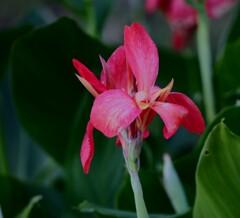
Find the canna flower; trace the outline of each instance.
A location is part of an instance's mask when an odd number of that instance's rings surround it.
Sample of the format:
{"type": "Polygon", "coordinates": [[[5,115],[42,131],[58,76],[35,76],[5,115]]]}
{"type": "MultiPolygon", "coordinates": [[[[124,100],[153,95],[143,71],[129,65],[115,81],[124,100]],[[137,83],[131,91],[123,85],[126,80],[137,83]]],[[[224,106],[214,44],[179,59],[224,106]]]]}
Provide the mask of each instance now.
{"type": "Polygon", "coordinates": [[[227,11],[232,8],[232,6],[238,1],[236,0],[206,0],[205,6],[207,13],[207,14],[209,17],[210,18],[215,19],[219,18],[224,15],[227,11]]]}
{"type": "MultiPolygon", "coordinates": [[[[163,12],[167,19],[172,29],[172,44],[174,49],[180,50],[186,47],[188,43],[196,29],[197,25],[197,14],[196,10],[189,5],[183,0],[146,0],[145,5],[145,9],[147,13],[152,13],[158,8],[163,12]]],[[[219,18],[231,8],[235,4],[237,0],[205,0],[205,6],[208,17],[212,19],[216,19],[219,18]]]]}
{"type": "MultiPolygon", "coordinates": [[[[148,127],[155,115],[159,115],[164,122],[163,135],[167,139],[174,135],[181,125],[190,131],[199,134],[203,132],[205,127],[203,118],[200,111],[190,98],[181,93],[171,91],[173,84],[173,79],[165,88],[161,88],[155,85],[159,67],[159,60],[158,51],[154,43],[144,28],[139,23],[135,23],[130,26],[125,26],[124,31],[124,45],[119,47],[111,56],[107,62],[100,58],[102,63],[103,68],[99,81],[90,70],[77,60],[73,60],[74,66],[79,73],[78,78],[87,89],[94,95],[95,99],[92,108],[89,121],[82,145],[80,155],[85,174],[89,171],[90,164],[92,159],[94,150],[93,129],[95,128],[103,133],[105,136],[110,138],[116,136],[118,137],[117,141],[122,145],[125,159],[129,157],[129,146],[134,140],[141,148],[141,141],[149,135],[148,127]]],[[[134,158],[138,158],[140,151],[140,147],[137,153],[134,158]]]]}

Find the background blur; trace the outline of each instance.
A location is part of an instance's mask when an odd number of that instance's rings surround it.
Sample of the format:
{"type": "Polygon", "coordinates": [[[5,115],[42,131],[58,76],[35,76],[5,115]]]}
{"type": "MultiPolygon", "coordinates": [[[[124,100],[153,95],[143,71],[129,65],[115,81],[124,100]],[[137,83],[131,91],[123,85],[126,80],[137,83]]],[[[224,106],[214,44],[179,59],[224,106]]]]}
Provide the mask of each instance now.
{"type": "MultiPolygon", "coordinates": [[[[14,217],[19,214],[33,196],[40,195],[44,197],[31,213],[31,217],[92,217],[88,214],[80,214],[72,209],[85,199],[95,204],[107,207],[114,207],[124,210],[135,210],[128,177],[125,171],[121,148],[115,146],[115,141],[106,139],[96,130],[95,139],[96,152],[89,175],[84,175],[82,169],[79,158],[79,152],[89,115],[93,98],[75,78],[76,72],[71,63],[72,58],[78,58],[95,73],[99,75],[101,68],[98,57],[99,53],[107,60],[113,50],[123,43],[123,27],[136,21],[142,24],[147,30],[159,49],[160,61],[160,66],[157,84],[161,86],[165,85],[173,78],[175,79],[174,90],[185,93],[191,97],[204,113],[201,90],[202,90],[194,37],[188,48],[181,52],[174,52],[171,47],[170,40],[171,30],[163,15],[158,11],[150,15],[145,13],[143,0],[101,0],[47,0],[43,1],[33,0],[0,0],[0,144],[1,148],[0,159],[1,178],[0,183],[0,203],[3,213],[8,218],[14,217]]],[[[193,206],[195,195],[195,170],[201,146],[197,150],[196,155],[190,158],[192,162],[182,162],[182,158],[188,155],[197,147],[199,136],[189,133],[181,128],[174,137],[167,142],[162,136],[162,122],[159,117],[155,119],[150,127],[151,136],[144,143],[141,164],[142,169],[140,173],[146,198],[146,203],[151,213],[163,213],[172,214],[174,211],[160,182],[162,163],[162,154],[166,152],[171,154],[173,159],[180,162],[177,168],[184,185],[190,205],[193,206]]],[[[210,22],[212,49],[214,61],[221,57],[226,42],[239,13],[239,7],[235,7],[221,18],[210,22]]],[[[227,91],[230,96],[218,102],[218,112],[225,106],[235,103],[237,97],[227,91]]]]}

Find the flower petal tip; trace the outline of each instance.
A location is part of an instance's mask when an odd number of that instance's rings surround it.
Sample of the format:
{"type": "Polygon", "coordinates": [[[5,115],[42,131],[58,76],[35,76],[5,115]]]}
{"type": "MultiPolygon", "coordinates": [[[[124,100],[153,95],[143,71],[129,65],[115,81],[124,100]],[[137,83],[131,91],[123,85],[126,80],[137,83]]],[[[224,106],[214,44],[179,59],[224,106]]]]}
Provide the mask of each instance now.
{"type": "Polygon", "coordinates": [[[94,154],[94,148],[93,131],[94,128],[91,122],[89,121],[87,125],[86,133],[85,134],[82,145],[80,152],[80,157],[83,168],[85,174],[88,174],[90,167],[91,162],[94,154]]]}

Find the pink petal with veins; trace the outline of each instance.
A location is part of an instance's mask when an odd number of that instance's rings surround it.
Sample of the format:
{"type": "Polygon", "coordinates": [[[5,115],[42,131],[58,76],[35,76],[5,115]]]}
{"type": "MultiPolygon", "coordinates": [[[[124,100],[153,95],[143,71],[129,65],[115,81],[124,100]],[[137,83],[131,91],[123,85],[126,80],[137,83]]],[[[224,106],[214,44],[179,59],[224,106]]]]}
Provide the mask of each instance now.
{"type": "Polygon", "coordinates": [[[84,171],[84,173],[88,174],[90,166],[92,158],[93,158],[94,150],[93,130],[94,128],[91,122],[89,121],[87,125],[86,131],[82,144],[80,153],[80,157],[84,171]]]}
{"type": "Polygon", "coordinates": [[[144,28],[138,23],[134,23],[129,27],[125,25],[124,34],[124,42],[127,60],[136,79],[138,87],[138,91],[149,90],[155,83],[158,72],[159,62],[159,58],[157,49],[154,43],[144,28]]]}
{"type": "Polygon", "coordinates": [[[105,72],[102,72],[101,76],[101,80],[102,82],[102,77],[105,77],[106,79],[108,85],[109,83],[110,89],[122,89],[127,90],[128,86],[128,78],[127,65],[125,51],[124,46],[121,46],[117,48],[110,57],[107,62],[107,66],[105,72]]]}
{"type": "Polygon", "coordinates": [[[170,138],[171,136],[175,134],[175,133],[178,129],[182,123],[188,113],[187,109],[182,106],[174,104],[168,103],[159,102],[155,102],[153,106],[151,106],[152,109],[157,112],[165,124],[165,126],[163,129],[163,134],[166,139],[170,138]]]}
{"type": "Polygon", "coordinates": [[[205,128],[205,125],[204,120],[200,111],[193,101],[188,97],[185,95],[181,93],[173,92],[171,92],[168,97],[166,101],[173,104],[180,105],[187,109],[188,111],[188,113],[184,120],[182,124],[185,128],[191,132],[195,132],[195,133],[199,134],[203,132],[205,128]]]}
{"type": "Polygon", "coordinates": [[[94,102],[91,113],[91,121],[96,129],[100,131],[106,136],[110,138],[118,134],[119,133],[132,123],[141,112],[141,111],[136,104],[132,98],[125,92],[121,90],[115,89],[113,90],[109,90],[97,96],[94,102]]]}
{"type": "Polygon", "coordinates": [[[78,72],[80,76],[84,78],[85,80],[91,84],[91,85],[99,94],[105,91],[106,89],[106,88],[97,78],[87,67],[77,60],[75,59],[73,59],[73,64],[75,68],[78,72]]]}

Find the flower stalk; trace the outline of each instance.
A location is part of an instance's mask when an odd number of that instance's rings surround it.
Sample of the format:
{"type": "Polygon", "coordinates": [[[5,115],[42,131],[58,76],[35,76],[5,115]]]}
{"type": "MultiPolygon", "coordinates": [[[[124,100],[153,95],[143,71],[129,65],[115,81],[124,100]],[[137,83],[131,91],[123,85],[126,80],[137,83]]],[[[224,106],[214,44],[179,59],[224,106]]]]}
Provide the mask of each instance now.
{"type": "Polygon", "coordinates": [[[145,203],[144,201],[142,188],[138,173],[140,165],[140,160],[139,160],[142,144],[143,137],[140,133],[139,136],[135,138],[129,138],[127,134],[130,128],[128,128],[128,130],[123,131],[121,135],[120,134],[120,138],[122,145],[124,157],[126,164],[130,177],[131,185],[133,190],[136,209],[137,214],[137,218],[149,218],[145,203]]]}
{"type": "Polygon", "coordinates": [[[213,120],[213,119],[215,115],[215,103],[212,79],[212,59],[210,45],[208,19],[204,9],[203,9],[199,11],[198,16],[198,20],[197,39],[197,43],[198,55],[200,66],[201,75],[203,87],[203,95],[205,108],[206,118],[208,123],[213,120]]]}
{"type": "Polygon", "coordinates": [[[135,204],[137,213],[137,217],[140,218],[147,218],[149,217],[147,211],[143,197],[142,187],[139,179],[138,172],[136,171],[129,171],[131,182],[132,187],[134,194],[135,204]]]}

